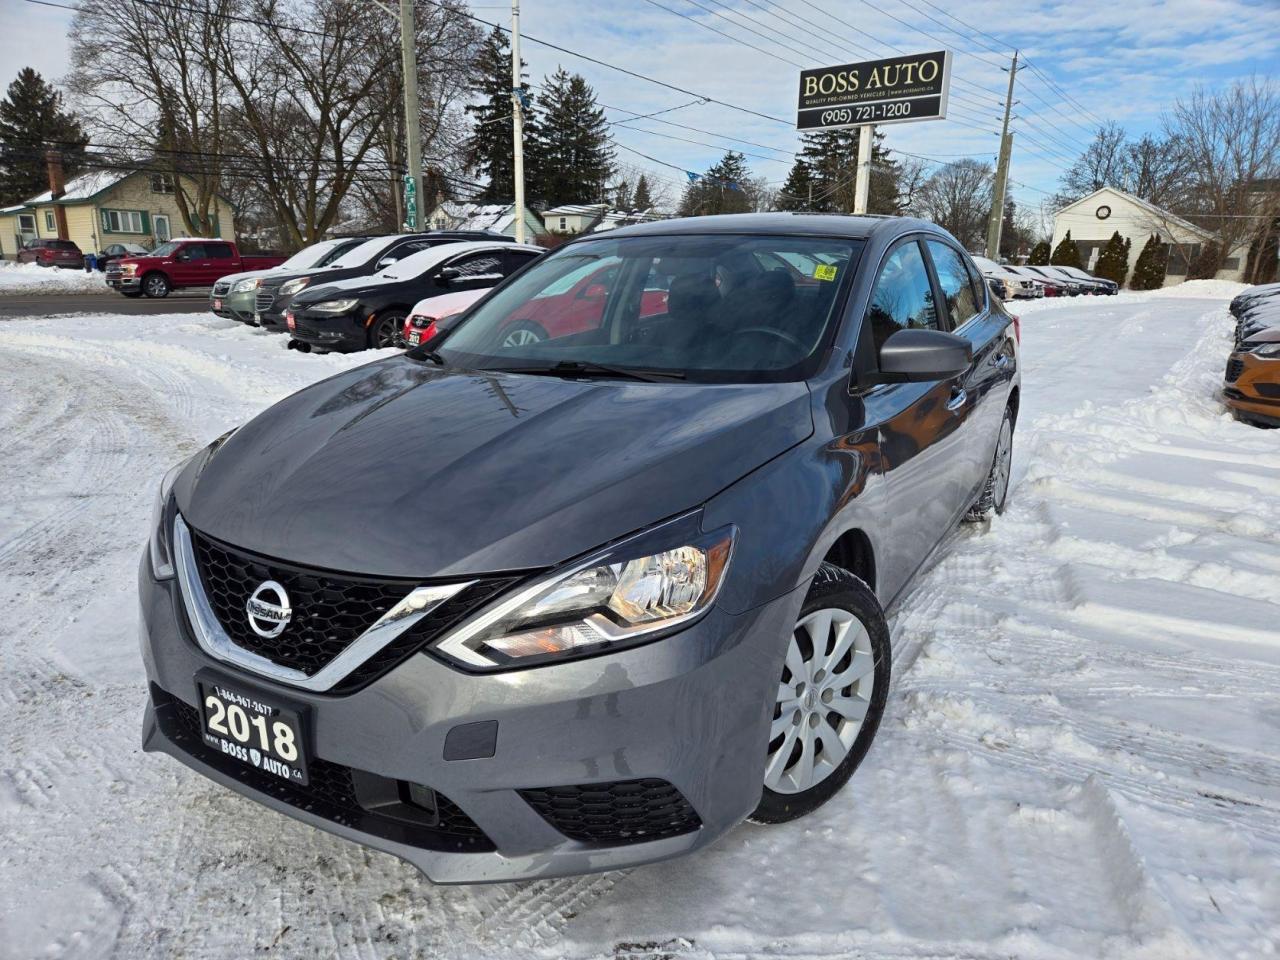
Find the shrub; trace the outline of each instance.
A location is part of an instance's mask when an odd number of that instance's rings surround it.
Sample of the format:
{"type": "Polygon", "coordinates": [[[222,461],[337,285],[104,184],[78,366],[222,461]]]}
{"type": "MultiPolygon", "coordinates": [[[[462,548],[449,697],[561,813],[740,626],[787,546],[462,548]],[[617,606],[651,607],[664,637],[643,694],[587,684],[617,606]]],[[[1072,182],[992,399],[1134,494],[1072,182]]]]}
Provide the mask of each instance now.
{"type": "Polygon", "coordinates": [[[1068,230],[1063,239],[1053,251],[1050,261],[1051,265],[1067,266],[1082,269],[1082,264],[1078,248],[1072,240],[1070,230],[1068,230]]]}

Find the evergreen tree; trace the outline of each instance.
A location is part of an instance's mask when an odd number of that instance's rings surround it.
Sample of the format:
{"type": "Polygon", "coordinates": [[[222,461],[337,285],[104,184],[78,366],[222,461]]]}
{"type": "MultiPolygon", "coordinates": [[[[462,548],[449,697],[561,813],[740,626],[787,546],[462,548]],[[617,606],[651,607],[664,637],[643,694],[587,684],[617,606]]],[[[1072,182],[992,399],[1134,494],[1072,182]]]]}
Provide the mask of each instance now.
{"type": "Polygon", "coordinates": [[[1049,265],[1050,261],[1051,249],[1049,241],[1041,241],[1033,246],[1031,250],[1027,261],[1028,265],[1049,265]]]}
{"type": "Polygon", "coordinates": [[[582,76],[559,68],[553,75],[544,79],[541,100],[541,127],[535,141],[541,172],[534,194],[550,205],[596,203],[604,200],[607,182],[613,172],[613,148],[604,110],[597,105],[595,93],[582,76]]]}
{"type": "Polygon", "coordinates": [[[634,198],[633,186],[627,178],[621,178],[613,189],[613,207],[618,210],[628,210],[632,209],[634,198]]]}
{"type": "MultiPolygon", "coordinates": [[[[514,166],[512,120],[513,106],[511,96],[513,88],[511,54],[504,34],[496,27],[482,44],[472,66],[469,91],[477,100],[465,108],[475,125],[466,147],[467,163],[487,178],[488,184],[476,199],[486,202],[510,202],[514,197],[514,166]]],[[[521,87],[526,105],[523,112],[526,192],[529,197],[538,195],[528,187],[538,184],[540,166],[537,151],[530,149],[538,139],[538,120],[535,101],[529,93],[529,86],[522,74],[521,87]]]]}
{"type": "Polygon", "coordinates": [[[1222,257],[1220,245],[1212,240],[1202,245],[1198,256],[1194,258],[1189,266],[1187,279],[1214,279],[1222,257]]]}
{"type": "Polygon", "coordinates": [[[682,198],[678,216],[693,216],[750,212],[751,204],[746,191],[751,176],[743,154],[730,150],[698,180],[689,183],[682,198]]]}
{"type": "Polygon", "coordinates": [[[1053,251],[1050,261],[1052,265],[1068,266],[1081,269],[1082,265],[1078,248],[1072,240],[1070,230],[1068,230],[1063,239],[1053,251]]]}
{"type": "Polygon", "coordinates": [[[1007,194],[1004,205],[999,247],[999,256],[1008,261],[1015,261],[1020,245],[1020,237],[1015,221],[1015,214],[1016,206],[1011,194],[1007,194]]]}
{"type": "Polygon", "coordinates": [[[1165,245],[1158,234],[1152,234],[1144,246],[1136,262],[1130,284],[1132,290],[1149,290],[1161,288],[1164,281],[1167,257],[1165,245]]]}
{"type": "Polygon", "coordinates": [[[48,177],[44,155],[47,149],[59,149],[62,154],[64,172],[68,179],[84,167],[84,155],[88,140],[73,115],[62,110],[61,95],[33,69],[27,66],[8,87],[7,96],[0,103],[0,206],[21,202],[48,189],[48,177]]]}
{"type": "Polygon", "coordinates": [[[797,157],[777,197],[776,204],[779,210],[788,211],[802,211],[809,210],[814,187],[814,179],[808,163],[802,158],[797,157]]]}
{"type": "Polygon", "coordinates": [[[1128,270],[1128,260],[1126,243],[1117,230],[1108,241],[1101,253],[1094,270],[1094,274],[1099,277],[1111,280],[1123,286],[1128,270]]]}
{"type": "Polygon", "coordinates": [[[653,205],[650,187],[646,177],[642,172],[637,182],[632,200],[633,208],[639,211],[645,211],[651,209],[653,205]]]}

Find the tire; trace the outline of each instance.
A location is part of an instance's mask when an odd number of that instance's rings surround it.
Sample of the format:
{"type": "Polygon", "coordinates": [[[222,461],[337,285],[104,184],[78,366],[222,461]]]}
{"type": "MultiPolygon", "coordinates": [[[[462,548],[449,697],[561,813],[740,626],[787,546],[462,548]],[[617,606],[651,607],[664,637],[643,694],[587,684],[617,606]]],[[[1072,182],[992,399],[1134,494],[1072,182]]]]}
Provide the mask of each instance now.
{"type": "Polygon", "coordinates": [[[992,465],[979,497],[970,508],[964,519],[967,522],[979,522],[989,519],[993,514],[998,515],[1003,513],[1007,502],[1008,486],[1010,476],[1014,428],[1013,413],[1011,407],[1006,407],[998,436],[997,446],[992,465]]]}
{"type": "Polygon", "coordinates": [[[790,636],[770,731],[764,786],[760,803],[748,819],[758,823],[782,823],[804,816],[826,802],[844,786],[867,754],[884,712],[890,679],[891,651],[888,629],[881,606],[867,584],[847,570],[824,562],[815,576],[790,636]],[[842,714],[838,708],[843,705],[852,716],[842,714]]]}
{"type": "Polygon", "coordinates": [[[149,298],[162,298],[167,297],[171,289],[171,285],[164,275],[156,272],[145,275],[141,284],[142,291],[149,298]]]}
{"type": "Polygon", "coordinates": [[[383,314],[379,315],[369,329],[368,336],[369,349],[376,349],[401,346],[401,338],[402,330],[407,314],[403,311],[391,310],[383,314]]]}
{"type": "Polygon", "coordinates": [[[514,323],[503,332],[499,346],[520,346],[542,341],[548,339],[549,335],[545,328],[535,322],[527,320],[521,320],[514,323]]]}

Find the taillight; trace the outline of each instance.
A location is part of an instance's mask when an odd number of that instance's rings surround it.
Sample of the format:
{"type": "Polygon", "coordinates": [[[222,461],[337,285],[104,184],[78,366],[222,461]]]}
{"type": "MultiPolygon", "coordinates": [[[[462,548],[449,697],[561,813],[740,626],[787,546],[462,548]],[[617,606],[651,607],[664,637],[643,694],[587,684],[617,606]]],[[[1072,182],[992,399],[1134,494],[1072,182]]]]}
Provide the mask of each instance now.
{"type": "Polygon", "coordinates": [[[1020,317],[1011,314],[1015,335],[1016,342],[1020,345],[1021,339],[1021,332],[1020,317]]]}
{"type": "Polygon", "coordinates": [[[437,321],[433,319],[423,331],[422,341],[425,342],[433,338],[438,333],[437,325],[437,321]]]}

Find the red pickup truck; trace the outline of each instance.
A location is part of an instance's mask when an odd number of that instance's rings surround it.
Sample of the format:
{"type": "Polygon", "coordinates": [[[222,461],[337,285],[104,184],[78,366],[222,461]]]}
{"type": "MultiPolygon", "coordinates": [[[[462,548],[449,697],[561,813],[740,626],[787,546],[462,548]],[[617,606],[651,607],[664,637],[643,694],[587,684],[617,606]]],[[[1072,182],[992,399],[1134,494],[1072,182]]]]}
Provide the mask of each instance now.
{"type": "Polygon", "coordinates": [[[172,290],[185,287],[208,287],[224,276],[248,271],[269,269],[282,263],[287,257],[271,255],[242,256],[233,242],[217,239],[184,238],[163,243],[145,256],[127,256],[111,263],[106,272],[106,283],[126,296],[135,297],[144,294],[149,297],[163,298],[172,290]]]}

